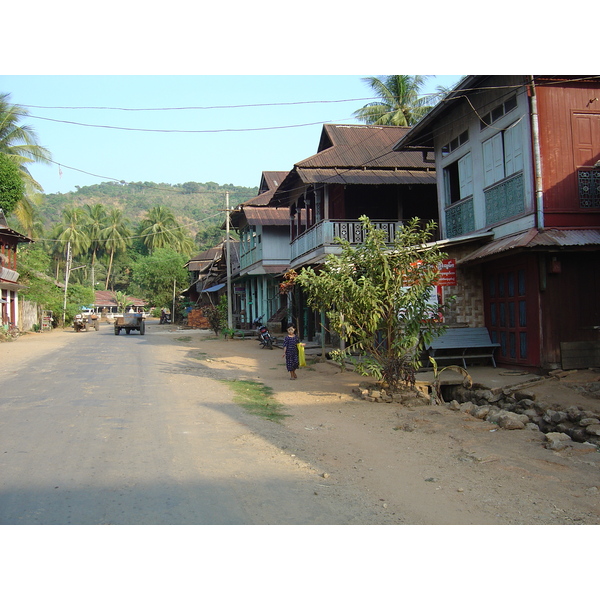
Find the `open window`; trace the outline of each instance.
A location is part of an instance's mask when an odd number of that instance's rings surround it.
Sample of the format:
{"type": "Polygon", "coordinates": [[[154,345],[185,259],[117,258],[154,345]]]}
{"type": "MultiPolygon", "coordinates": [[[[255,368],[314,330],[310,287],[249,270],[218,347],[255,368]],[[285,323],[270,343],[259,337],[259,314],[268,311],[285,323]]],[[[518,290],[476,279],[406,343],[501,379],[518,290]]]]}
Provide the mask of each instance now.
{"type": "Polygon", "coordinates": [[[450,205],[473,195],[473,179],[472,158],[470,152],[458,160],[445,167],[443,172],[445,192],[446,204],[450,205]]]}

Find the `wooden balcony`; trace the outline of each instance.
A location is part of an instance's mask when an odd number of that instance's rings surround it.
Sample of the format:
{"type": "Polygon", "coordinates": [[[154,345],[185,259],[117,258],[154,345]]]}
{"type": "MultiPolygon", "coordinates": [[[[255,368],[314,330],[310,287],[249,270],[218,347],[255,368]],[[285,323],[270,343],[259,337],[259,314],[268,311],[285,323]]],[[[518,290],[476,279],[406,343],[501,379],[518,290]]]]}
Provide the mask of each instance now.
{"type": "MultiPolygon", "coordinates": [[[[340,247],[336,237],[354,244],[358,244],[364,242],[364,230],[361,222],[357,220],[330,220],[317,223],[305,231],[291,242],[291,260],[293,265],[294,261],[304,258],[312,258],[322,254],[335,253],[340,247]]],[[[402,225],[402,221],[370,221],[376,228],[386,230],[386,243],[392,243],[398,230],[402,225]]]]}

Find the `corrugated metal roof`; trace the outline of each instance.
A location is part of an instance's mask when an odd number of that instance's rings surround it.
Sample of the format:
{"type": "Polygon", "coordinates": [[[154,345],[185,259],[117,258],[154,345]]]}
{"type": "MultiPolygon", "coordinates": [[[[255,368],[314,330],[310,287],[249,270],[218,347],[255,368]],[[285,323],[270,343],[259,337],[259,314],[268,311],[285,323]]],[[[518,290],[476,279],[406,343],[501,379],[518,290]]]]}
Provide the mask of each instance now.
{"type": "Polygon", "coordinates": [[[413,152],[392,152],[393,146],[411,129],[406,127],[361,125],[331,125],[324,125],[318,153],[298,163],[296,167],[372,167],[433,168],[432,163],[425,163],[421,155],[413,152]]]}
{"type": "MultiPolygon", "coordinates": [[[[94,291],[95,296],[94,305],[97,306],[117,306],[116,297],[114,291],[99,290],[94,291]]],[[[134,306],[142,306],[146,304],[146,301],[142,299],[131,297],[133,296],[127,296],[127,300],[132,302],[134,306]]]]}
{"type": "Polygon", "coordinates": [[[259,195],[244,202],[241,206],[266,206],[281,183],[282,183],[289,172],[287,171],[264,171],[262,175],[261,182],[259,189],[259,195]]]}
{"type": "Polygon", "coordinates": [[[289,171],[263,171],[260,188],[259,190],[261,193],[268,190],[274,191],[283,181],[287,175],[289,171]]]}
{"type": "Polygon", "coordinates": [[[351,184],[378,185],[376,184],[436,184],[436,178],[435,172],[414,171],[404,170],[394,170],[374,169],[370,170],[356,169],[322,168],[314,168],[308,169],[298,168],[297,172],[302,182],[307,184],[312,183],[351,184]]]}
{"type": "Polygon", "coordinates": [[[246,218],[249,224],[254,225],[260,224],[261,225],[284,226],[289,225],[289,211],[270,207],[259,207],[245,206],[243,210],[246,218]]]}
{"type": "Polygon", "coordinates": [[[34,241],[32,239],[14,230],[7,226],[0,224],[0,235],[13,238],[19,243],[29,243],[34,241]]]}
{"type": "Polygon", "coordinates": [[[457,264],[463,264],[486,258],[501,253],[521,248],[544,248],[549,249],[553,248],[562,249],[573,247],[600,246],[600,230],[560,230],[554,229],[542,231],[534,229],[529,230],[493,241],[483,246],[474,252],[457,261],[457,264]]]}

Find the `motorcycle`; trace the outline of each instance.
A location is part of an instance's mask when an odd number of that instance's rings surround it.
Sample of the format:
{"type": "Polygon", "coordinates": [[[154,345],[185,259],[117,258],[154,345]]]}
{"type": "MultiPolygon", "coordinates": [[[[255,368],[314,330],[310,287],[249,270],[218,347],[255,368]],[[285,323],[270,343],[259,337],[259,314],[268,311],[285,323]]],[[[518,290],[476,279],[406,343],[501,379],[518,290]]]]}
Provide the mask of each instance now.
{"type": "Polygon", "coordinates": [[[270,333],[266,325],[262,325],[262,317],[258,317],[254,322],[254,323],[257,328],[258,336],[258,340],[262,348],[273,349],[273,345],[277,345],[277,338],[273,337],[270,333]]]}

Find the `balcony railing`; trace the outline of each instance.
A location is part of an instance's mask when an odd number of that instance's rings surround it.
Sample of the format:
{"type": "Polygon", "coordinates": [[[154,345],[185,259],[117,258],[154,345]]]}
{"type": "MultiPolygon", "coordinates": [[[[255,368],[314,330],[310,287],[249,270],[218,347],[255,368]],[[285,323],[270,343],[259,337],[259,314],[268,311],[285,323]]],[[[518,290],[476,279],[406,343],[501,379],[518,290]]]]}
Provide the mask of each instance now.
{"type": "Polygon", "coordinates": [[[518,173],[484,190],[485,197],[486,217],[486,225],[490,225],[515,216],[521,213],[525,210],[524,181],[522,173],[518,173]]]}
{"type": "MultiPolygon", "coordinates": [[[[292,261],[299,257],[315,250],[336,244],[335,239],[339,238],[353,244],[363,243],[365,233],[361,222],[357,220],[329,220],[319,222],[304,232],[292,241],[291,256],[292,261]]],[[[402,225],[402,221],[370,221],[374,227],[386,231],[386,243],[393,243],[396,233],[402,225]]]]}
{"type": "Polygon", "coordinates": [[[243,247],[241,250],[240,257],[240,268],[244,269],[250,266],[259,261],[263,259],[262,245],[257,245],[250,249],[245,251],[243,247]]]}

